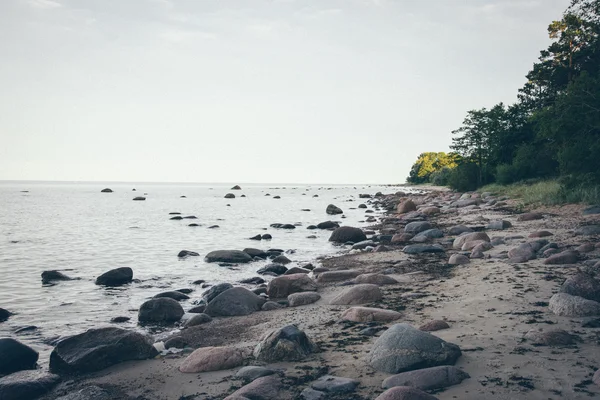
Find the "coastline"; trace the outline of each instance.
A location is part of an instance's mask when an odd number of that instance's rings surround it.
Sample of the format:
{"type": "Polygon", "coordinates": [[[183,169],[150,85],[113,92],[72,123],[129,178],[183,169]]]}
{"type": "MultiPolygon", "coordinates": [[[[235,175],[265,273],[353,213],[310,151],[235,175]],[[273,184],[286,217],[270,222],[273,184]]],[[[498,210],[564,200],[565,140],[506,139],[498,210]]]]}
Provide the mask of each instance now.
{"type": "MultiPolygon", "coordinates": [[[[355,379],[361,382],[354,393],[326,398],[373,399],[383,392],[381,384],[390,374],[374,370],[367,361],[375,338],[358,333],[367,328],[385,328],[403,321],[417,327],[432,320],[445,320],[451,328],[433,332],[435,336],[460,346],[462,354],[455,365],[472,376],[458,385],[430,392],[440,399],[536,399],[561,398],[578,399],[600,394],[600,389],[591,382],[600,354],[594,329],[582,328],[582,319],[554,315],[546,305],[564,279],[571,275],[587,261],[600,258],[598,246],[573,265],[545,265],[542,258],[520,263],[509,262],[501,256],[527,239],[532,232],[547,229],[553,232],[551,240],[558,243],[561,249],[575,247],[585,242],[597,242],[597,237],[573,236],[573,231],[584,223],[599,223],[600,215],[582,216],[582,206],[548,207],[541,209],[543,219],[519,222],[515,201],[495,199],[495,203],[444,209],[449,204],[457,200],[458,196],[447,191],[408,195],[420,208],[440,206],[441,213],[427,216],[426,220],[444,232],[444,237],[433,241],[444,245],[445,253],[407,255],[402,250],[407,243],[383,244],[389,251],[348,254],[320,259],[321,266],[333,270],[348,270],[382,274],[397,280],[397,284],[381,286],[384,298],[364,305],[399,311],[403,316],[397,321],[385,323],[343,321],[339,316],[351,306],[329,304],[331,299],[347,288],[347,279],[318,284],[319,300],[314,304],[258,312],[243,316],[213,318],[211,322],[183,330],[181,334],[191,349],[209,346],[230,346],[243,349],[246,356],[243,365],[263,365],[280,370],[287,398],[294,398],[314,380],[325,374],[355,379]],[[319,346],[321,351],[296,362],[257,362],[250,354],[267,331],[294,323],[319,346]],[[446,235],[449,227],[463,224],[505,240],[484,252],[484,258],[471,258],[469,264],[453,266],[447,264],[448,256],[461,251],[451,249],[453,236],[446,235]],[[563,347],[533,346],[524,336],[532,328],[563,329],[579,337],[581,342],[563,347]],[[512,226],[498,231],[485,229],[486,223],[497,220],[509,221],[512,226]]],[[[239,368],[195,374],[183,374],[177,369],[190,351],[149,360],[125,362],[95,373],[64,382],[42,400],[52,400],[90,385],[100,385],[114,394],[112,398],[149,399],[223,399],[244,384],[232,377],[239,368]]],[[[376,229],[383,234],[401,233],[408,220],[392,213],[381,217],[376,229]]],[[[403,199],[388,194],[378,201],[390,208],[403,199]]]]}

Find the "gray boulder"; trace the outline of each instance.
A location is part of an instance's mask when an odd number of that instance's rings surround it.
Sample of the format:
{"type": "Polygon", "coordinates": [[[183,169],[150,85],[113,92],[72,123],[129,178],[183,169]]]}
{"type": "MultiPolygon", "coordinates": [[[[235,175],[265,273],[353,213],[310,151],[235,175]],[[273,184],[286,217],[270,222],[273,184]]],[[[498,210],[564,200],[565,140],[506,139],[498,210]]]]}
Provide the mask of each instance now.
{"type": "Polygon", "coordinates": [[[512,227],[512,224],[508,221],[503,220],[499,220],[497,221],[493,221],[489,223],[486,227],[486,229],[493,230],[503,230],[512,227]]]}
{"type": "Polygon", "coordinates": [[[287,300],[290,307],[296,307],[310,304],[314,303],[322,297],[318,293],[314,292],[301,292],[299,293],[295,293],[288,296],[287,300]]]}
{"type": "Polygon", "coordinates": [[[585,236],[594,235],[600,235],[600,225],[586,225],[588,226],[583,226],[577,229],[575,232],[576,235],[587,235],[585,236]]]}
{"type": "Polygon", "coordinates": [[[352,379],[343,377],[339,377],[330,375],[324,375],[315,381],[311,384],[311,388],[320,391],[327,393],[334,394],[341,394],[354,392],[360,383],[359,381],[352,379]]]}
{"type": "Polygon", "coordinates": [[[444,248],[440,245],[436,244],[431,245],[429,244],[413,244],[404,247],[402,251],[407,254],[411,254],[434,253],[441,253],[445,252],[444,248]]]}
{"type": "Polygon", "coordinates": [[[248,315],[256,311],[259,311],[266,300],[247,289],[242,287],[234,287],[223,292],[210,301],[206,308],[205,313],[212,317],[223,316],[235,316],[248,315]]]}
{"type": "Polygon", "coordinates": [[[551,298],[549,302],[549,309],[555,314],[560,316],[577,317],[593,316],[600,315],[600,303],[592,300],[588,300],[578,296],[573,296],[566,293],[556,293],[551,298]]]}
{"type": "Polygon", "coordinates": [[[356,305],[374,302],[382,299],[383,295],[379,286],[372,284],[357,284],[344,290],[330,301],[330,304],[335,305],[356,305]]]}
{"type": "Polygon", "coordinates": [[[448,234],[452,236],[456,236],[461,234],[464,233],[469,233],[473,232],[473,229],[463,225],[456,225],[458,226],[454,226],[449,229],[448,234]]]}
{"type": "Polygon", "coordinates": [[[0,322],[3,322],[7,320],[13,314],[7,310],[3,308],[0,308],[0,322]]]}
{"type": "Polygon", "coordinates": [[[208,253],[205,257],[205,261],[210,263],[214,262],[235,263],[247,263],[253,261],[253,258],[248,254],[242,251],[236,250],[219,250],[208,253]]]}
{"type": "Polygon", "coordinates": [[[416,235],[413,239],[414,240],[422,237],[423,238],[432,239],[437,238],[441,238],[444,236],[442,231],[436,228],[431,228],[433,229],[428,229],[421,232],[416,235]]]}
{"type": "Polygon", "coordinates": [[[529,261],[536,258],[536,251],[534,247],[533,247],[531,243],[523,243],[517,247],[512,249],[508,252],[509,261],[515,263],[521,263],[529,261]]]}
{"type": "Polygon", "coordinates": [[[474,232],[470,233],[462,234],[454,240],[453,245],[453,249],[462,249],[463,245],[468,242],[483,241],[490,242],[489,236],[484,232],[474,232]]]}
{"type": "Polygon", "coordinates": [[[98,277],[95,281],[96,285],[101,285],[114,287],[115,286],[119,286],[130,283],[133,279],[133,272],[131,268],[127,267],[121,267],[106,272],[98,277]]]}
{"type": "Polygon", "coordinates": [[[184,314],[185,313],[182,307],[177,301],[170,298],[154,298],[156,299],[151,299],[142,304],[138,312],[138,321],[142,323],[166,323],[179,321],[184,314]]]}
{"type": "Polygon", "coordinates": [[[579,258],[579,252],[570,250],[568,250],[557,254],[553,254],[544,260],[544,264],[551,265],[572,264],[577,262],[579,258]]]}
{"type": "Polygon", "coordinates": [[[362,241],[367,240],[367,238],[363,231],[359,228],[352,227],[348,226],[342,226],[333,231],[331,237],[330,235],[329,241],[339,243],[344,243],[348,242],[357,243],[362,241]]]}
{"type": "Polygon", "coordinates": [[[38,352],[26,345],[12,338],[0,338],[0,375],[9,374],[23,370],[35,369],[39,356],[38,352]]]}
{"type": "Polygon", "coordinates": [[[317,291],[317,284],[308,276],[305,274],[301,273],[299,274],[283,275],[270,281],[267,287],[267,293],[270,298],[285,298],[294,293],[317,291]]]}
{"type": "Polygon", "coordinates": [[[416,329],[410,325],[401,323],[394,325],[384,332],[374,343],[370,357],[370,365],[377,370],[393,374],[428,367],[443,365],[453,365],[461,355],[460,348],[456,345],[445,341],[431,334],[416,329]]]}
{"type": "Polygon", "coordinates": [[[55,270],[51,270],[47,271],[43,271],[41,275],[43,284],[47,284],[51,283],[55,281],[66,281],[73,280],[73,279],[59,271],[55,270]]]}
{"type": "Polygon", "coordinates": [[[149,337],[136,332],[114,327],[91,329],[83,333],[69,337],[58,342],[50,356],[50,371],[59,374],[78,374],[98,371],[125,361],[149,359],[155,357],[158,353],[153,344],[153,340],[149,337]]]}
{"type": "Polygon", "coordinates": [[[591,206],[583,210],[583,215],[589,215],[600,214],[600,205],[594,205],[596,206],[591,206]]]}
{"type": "Polygon", "coordinates": [[[211,287],[201,295],[207,304],[220,294],[227,290],[233,288],[233,285],[229,283],[221,283],[211,287]]]}
{"type": "Polygon", "coordinates": [[[423,232],[427,230],[432,229],[432,225],[429,222],[425,221],[414,221],[416,222],[411,222],[406,225],[403,232],[408,233],[417,234],[423,232]]]}
{"type": "Polygon", "coordinates": [[[60,382],[60,377],[57,375],[35,370],[31,371],[22,371],[0,378],[0,399],[5,400],[31,400],[43,395],[49,391],[60,382]]]}
{"type": "Polygon", "coordinates": [[[454,254],[450,256],[448,263],[450,265],[462,265],[470,263],[470,259],[466,256],[461,254],[454,254]]]}
{"type": "Polygon", "coordinates": [[[181,292],[177,291],[168,291],[166,292],[162,292],[155,295],[154,298],[170,298],[177,301],[180,301],[189,299],[189,296],[181,292]]]}
{"type": "Polygon", "coordinates": [[[332,204],[329,204],[326,209],[326,213],[332,215],[343,214],[343,210],[336,206],[332,204]]]}
{"type": "Polygon", "coordinates": [[[212,321],[212,318],[208,315],[204,313],[200,313],[193,316],[185,322],[184,327],[190,327],[199,325],[207,323],[212,321]]]}
{"type": "Polygon", "coordinates": [[[438,398],[428,394],[429,393],[424,392],[419,389],[408,386],[397,386],[387,390],[376,398],[375,400],[438,400],[438,398]]]}
{"type": "Polygon", "coordinates": [[[470,378],[467,373],[453,366],[447,366],[445,365],[405,372],[387,378],[383,381],[382,388],[387,389],[398,386],[409,386],[424,390],[442,389],[451,386],[459,384],[465,379],[470,378]]]}
{"type": "Polygon", "coordinates": [[[247,366],[240,369],[235,375],[235,377],[244,381],[245,382],[250,382],[262,377],[276,374],[279,372],[276,370],[260,366],[247,366]]]}
{"type": "Polygon", "coordinates": [[[588,300],[592,300],[600,303],[600,281],[596,280],[593,276],[583,273],[578,273],[568,279],[561,285],[560,291],[574,296],[578,296],[588,300]]]}
{"type": "Polygon", "coordinates": [[[257,273],[262,275],[265,274],[270,274],[281,275],[285,274],[288,270],[288,268],[281,264],[274,263],[270,263],[256,271],[258,272],[257,273]]]}
{"type": "Polygon", "coordinates": [[[259,378],[244,386],[225,398],[224,400],[277,400],[291,398],[291,394],[286,391],[281,381],[281,379],[274,375],[270,375],[259,378]]]}
{"type": "Polygon", "coordinates": [[[299,330],[295,325],[288,325],[286,327],[269,332],[256,347],[254,351],[254,357],[258,360],[268,362],[293,361],[300,361],[308,355],[318,351],[318,348],[303,331],[299,330]]]}

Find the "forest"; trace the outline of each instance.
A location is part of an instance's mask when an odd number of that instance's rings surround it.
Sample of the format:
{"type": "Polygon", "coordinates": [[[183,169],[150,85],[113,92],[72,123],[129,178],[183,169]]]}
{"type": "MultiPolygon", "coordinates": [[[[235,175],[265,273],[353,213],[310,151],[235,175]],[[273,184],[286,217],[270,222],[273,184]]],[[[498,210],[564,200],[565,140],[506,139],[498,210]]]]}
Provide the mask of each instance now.
{"type": "Polygon", "coordinates": [[[542,52],[526,76],[527,81],[518,91],[516,103],[510,105],[499,103],[490,108],[468,110],[461,126],[452,131],[451,153],[422,153],[412,167],[407,182],[413,184],[429,182],[439,185],[447,185],[459,191],[473,190],[491,183],[506,185],[516,182],[530,182],[555,178],[563,190],[600,187],[600,0],[573,0],[560,19],[549,24],[548,33],[553,42],[542,52]]]}

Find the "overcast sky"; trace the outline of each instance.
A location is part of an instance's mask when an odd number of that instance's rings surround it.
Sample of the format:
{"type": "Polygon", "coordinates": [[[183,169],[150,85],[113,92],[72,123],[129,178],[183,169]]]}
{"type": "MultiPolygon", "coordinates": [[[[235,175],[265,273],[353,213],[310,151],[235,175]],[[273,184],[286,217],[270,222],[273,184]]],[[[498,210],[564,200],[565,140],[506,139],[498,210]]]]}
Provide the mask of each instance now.
{"type": "Polygon", "coordinates": [[[467,110],[513,102],[540,50],[548,46],[547,25],[559,17],[571,0],[0,0],[0,179],[185,182],[402,183],[419,152],[448,150],[452,130],[458,128],[467,110]]]}

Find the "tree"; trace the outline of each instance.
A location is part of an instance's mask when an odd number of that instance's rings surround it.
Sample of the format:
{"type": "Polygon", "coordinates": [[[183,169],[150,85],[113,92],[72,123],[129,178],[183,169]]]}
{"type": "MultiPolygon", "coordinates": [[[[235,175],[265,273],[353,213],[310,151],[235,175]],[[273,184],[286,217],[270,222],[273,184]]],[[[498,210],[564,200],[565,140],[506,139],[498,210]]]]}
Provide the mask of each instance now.
{"type": "Polygon", "coordinates": [[[444,152],[427,152],[420,154],[417,160],[412,166],[407,182],[416,184],[421,183],[429,182],[432,174],[444,168],[453,168],[456,166],[455,155],[451,153],[448,154],[444,152]]]}

